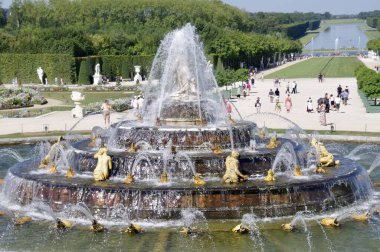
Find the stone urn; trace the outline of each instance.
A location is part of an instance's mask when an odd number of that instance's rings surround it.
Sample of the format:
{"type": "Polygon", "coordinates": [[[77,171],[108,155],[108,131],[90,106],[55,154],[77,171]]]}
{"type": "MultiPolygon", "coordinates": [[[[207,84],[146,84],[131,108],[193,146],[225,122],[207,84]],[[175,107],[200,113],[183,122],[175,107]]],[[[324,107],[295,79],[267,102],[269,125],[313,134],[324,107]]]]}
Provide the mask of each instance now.
{"type": "Polygon", "coordinates": [[[71,98],[74,102],[75,106],[71,111],[72,116],[75,118],[79,118],[83,117],[84,111],[84,109],[80,106],[82,101],[86,98],[85,97],[81,92],[77,91],[72,91],[71,98]]]}
{"type": "Polygon", "coordinates": [[[136,75],[134,76],[134,80],[137,84],[137,81],[141,82],[142,80],[142,76],[140,75],[141,67],[142,66],[134,66],[136,75]]]}

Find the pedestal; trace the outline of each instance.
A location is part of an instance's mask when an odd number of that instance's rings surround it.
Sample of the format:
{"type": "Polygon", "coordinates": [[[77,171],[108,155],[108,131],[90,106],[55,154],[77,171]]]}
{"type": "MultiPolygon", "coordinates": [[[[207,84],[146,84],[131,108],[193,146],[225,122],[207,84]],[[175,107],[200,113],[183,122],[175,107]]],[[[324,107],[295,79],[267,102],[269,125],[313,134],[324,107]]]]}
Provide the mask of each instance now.
{"type": "Polygon", "coordinates": [[[80,106],[80,102],[75,102],[75,109],[74,107],[71,111],[71,115],[72,113],[73,118],[82,118],[84,114],[84,109],[80,106]]]}
{"type": "Polygon", "coordinates": [[[102,84],[102,75],[98,74],[100,75],[95,74],[94,76],[93,74],[93,78],[94,82],[93,85],[97,85],[102,84]]]}

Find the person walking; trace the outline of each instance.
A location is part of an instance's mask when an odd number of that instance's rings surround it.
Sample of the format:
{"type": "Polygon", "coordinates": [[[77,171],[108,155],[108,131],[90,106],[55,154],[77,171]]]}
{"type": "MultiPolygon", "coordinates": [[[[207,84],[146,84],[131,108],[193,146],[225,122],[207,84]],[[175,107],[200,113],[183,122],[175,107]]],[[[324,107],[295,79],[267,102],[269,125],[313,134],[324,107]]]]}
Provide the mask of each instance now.
{"type": "Polygon", "coordinates": [[[313,106],[311,97],[309,97],[309,99],[307,101],[307,112],[309,113],[313,112],[313,106]]]}
{"type": "Polygon", "coordinates": [[[280,100],[276,100],[274,111],[280,113],[281,111],[281,105],[279,101],[280,100]]]}
{"type": "Polygon", "coordinates": [[[260,99],[258,96],[257,99],[255,103],[255,106],[257,113],[260,113],[261,109],[261,104],[260,99]]]}
{"type": "Polygon", "coordinates": [[[271,88],[268,94],[269,98],[270,98],[270,102],[273,103],[275,94],[274,93],[272,89],[271,88]]]}
{"type": "Polygon", "coordinates": [[[285,94],[290,94],[290,85],[289,80],[286,85],[286,89],[285,94]]]}
{"type": "Polygon", "coordinates": [[[331,110],[335,110],[335,100],[333,94],[331,94],[329,100],[330,104],[330,108],[331,110]]]}
{"type": "Polygon", "coordinates": [[[322,101],[319,105],[319,110],[318,108],[320,115],[320,123],[322,126],[326,126],[326,104],[323,102],[322,101]]]}
{"type": "Polygon", "coordinates": [[[103,113],[104,122],[105,124],[105,128],[108,128],[110,124],[110,115],[112,107],[109,103],[109,100],[106,99],[103,104],[102,103],[101,109],[103,113]]]}
{"type": "Polygon", "coordinates": [[[294,94],[296,93],[296,83],[294,80],[292,83],[292,89],[291,93],[294,94]]]}
{"type": "Polygon", "coordinates": [[[335,97],[335,109],[338,113],[339,112],[341,100],[341,98],[342,97],[339,96],[335,97]]]}
{"type": "Polygon", "coordinates": [[[342,93],[342,88],[340,84],[337,89],[337,96],[340,97],[342,93]]]}
{"type": "Polygon", "coordinates": [[[292,107],[292,101],[289,93],[285,100],[285,106],[288,113],[289,113],[292,107]]]}
{"type": "Polygon", "coordinates": [[[341,98],[344,105],[347,105],[348,97],[348,92],[345,90],[344,90],[341,95],[341,98]]]}

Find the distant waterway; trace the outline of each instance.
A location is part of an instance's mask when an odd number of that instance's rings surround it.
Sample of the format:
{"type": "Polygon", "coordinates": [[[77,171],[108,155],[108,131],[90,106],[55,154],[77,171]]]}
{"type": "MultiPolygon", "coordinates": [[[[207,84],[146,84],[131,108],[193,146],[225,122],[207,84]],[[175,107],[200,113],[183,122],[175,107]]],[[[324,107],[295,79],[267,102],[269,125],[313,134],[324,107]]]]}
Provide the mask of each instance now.
{"type": "Polygon", "coordinates": [[[316,51],[321,50],[336,50],[351,49],[355,48],[359,50],[365,48],[368,41],[368,39],[366,35],[360,27],[361,23],[353,23],[351,24],[333,24],[329,26],[322,32],[304,47],[305,50],[312,50],[316,51]]]}

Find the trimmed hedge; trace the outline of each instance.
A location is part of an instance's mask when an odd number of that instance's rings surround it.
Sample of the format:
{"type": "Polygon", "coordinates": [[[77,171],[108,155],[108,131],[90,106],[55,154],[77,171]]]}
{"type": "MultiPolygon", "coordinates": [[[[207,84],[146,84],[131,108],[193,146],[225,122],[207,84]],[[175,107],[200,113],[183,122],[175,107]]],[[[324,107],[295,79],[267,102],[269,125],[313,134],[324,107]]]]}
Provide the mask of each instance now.
{"type": "Polygon", "coordinates": [[[11,83],[16,76],[20,83],[40,83],[37,73],[37,68],[41,66],[43,69],[45,74],[48,79],[49,83],[54,83],[54,77],[63,78],[66,82],[71,79],[71,74],[73,59],[70,55],[54,54],[0,54],[0,74],[1,78],[0,81],[3,83],[11,83]]]}
{"type": "Polygon", "coordinates": [[[292,24],[288,25],[284,25],[282,29],[286,34],[288,36],[294,39],[297,39],[305,35],[306,32],[309,27],[309,22],[303,22],[301,23],[292,24]]]}
{"type": "MultiPolygon", "coordinates": [[[[134,74],[134,65],[141,65],[141,75],[147,76],[153,60],[154,55],[140,56],[118,55],[91,56],[74,58],[70,55],[58,54],[0,54],[0,83],[11,83],[16,76],[20,83],[40,83],[36,70],[41,66],[48,79],[49,83],[54,83],[54,77],[63,78],[65,83],[78,83],[81,66],[81,62],[87,62],[88,68],[88,73],[84,74],[90,79],[94,73],[94,69],[97,62],[101,64],[101,74],[106,76],[112,81],[114,81],[116,76],[122,75],[124,79],[129,78],[133,78],[134,74]]],[[[80,84],[88,83],[86,81],[80,84]]]]}

